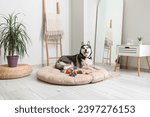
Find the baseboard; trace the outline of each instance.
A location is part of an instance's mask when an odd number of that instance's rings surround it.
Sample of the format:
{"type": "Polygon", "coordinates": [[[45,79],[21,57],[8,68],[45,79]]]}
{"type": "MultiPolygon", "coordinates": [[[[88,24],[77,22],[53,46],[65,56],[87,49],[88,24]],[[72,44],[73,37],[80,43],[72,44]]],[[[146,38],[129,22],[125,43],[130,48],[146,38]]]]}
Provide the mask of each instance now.
{"type": "MultiPolygon", "coordinates": [[[[39,67],[43,67],[48,66],[45,64],[36,64],[31,66],[34,68],[35,66],[35,68],[39,67]]],[[[49,66],[51,66],[55,64],[51,63],[50,62],[49,66]]]]}
{"type": "MultiPolygon", "coordinates": [[[[133,70],[137,70],[139,68],[132,66],[128,66],[128,69],[133,70]]],[[[144,68],[140,68],[140,70],[145,72],[149,72],[149,69],[147,68],[148,69],[144,68]]],[[[122,69],[126,69],[126,66],[125,65],[121,65],[120,68],[122,69]]]]}
{"type": "Polygon", "coordinates": [[[96,62],[95,65],[100,65],[104,66],[102,65],[108,66],[115,67],[115,64],[113,63],[109,64],[96,62]]]}
{"type": "Polygon", "coordinates": [[[36,64],[31,66],[34,68],[43,67],[42,64],[36,64]]]}

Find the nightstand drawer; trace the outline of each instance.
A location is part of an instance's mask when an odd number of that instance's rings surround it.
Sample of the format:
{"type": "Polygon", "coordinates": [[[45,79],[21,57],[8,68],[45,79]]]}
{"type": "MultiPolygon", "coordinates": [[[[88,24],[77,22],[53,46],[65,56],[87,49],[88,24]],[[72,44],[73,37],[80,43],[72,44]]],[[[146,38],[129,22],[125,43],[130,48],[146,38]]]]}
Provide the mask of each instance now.
{"type": "Polygon", "coordinates": [[[139,52],[139,46],[117,46],[117,55],[128,56],[137,56],[139,52]]]}

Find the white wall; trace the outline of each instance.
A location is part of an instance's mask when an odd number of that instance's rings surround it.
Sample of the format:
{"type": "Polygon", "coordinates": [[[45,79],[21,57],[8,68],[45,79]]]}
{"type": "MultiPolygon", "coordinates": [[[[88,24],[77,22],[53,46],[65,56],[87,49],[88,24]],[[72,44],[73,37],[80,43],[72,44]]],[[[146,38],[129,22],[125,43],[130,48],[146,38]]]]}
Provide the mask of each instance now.
{"type": "MultiPolygon", "coordinates": [[[[137,43],[137,38],[138,36],[142,36],[144,38],[143,43],[144,44],[150,44],[150,13],[149,14],[150,8],[150,0],[123,0],[125,1],[124,16],[123,33],[123,43],[126,43],[129,39],[134,41],[134,43],[137,43]]],[[[136,67],[136,62],[135,58],[129,58],[129,65],[132,66],[136,67]]],[[[143,58],[141,64],[142,62],[141,66],[142,68],[146,68],[147,70],[147,64],[145,58],[143,58]]],[[[125,63],[124,59],[122,64],[126,64],[125,63]]]]}
{"type": "MultiPolygon", "coordinates": [[[[12,13],[14,10],[16,13],[21,12],[25,14],[25,16],[21,17],[27,28],[27,31],[32,41],[32,45],[29,48],[29,52],[28,50],[29,56],[27,56],[19,63],[26,63],[34,65],[41,64],[43,63],[43,54],[42,54],[44,50],[42,52],[42,34],[41,36],[42,30],[42,1],[44,0],[0,0],[0,14],[5,14],[12,13]]],[[[65,21],[64,24],[65,28],[64,31],[65,33],[63,41],[63,52],[64,54],[68,54],[70,49],[69,45],[70,41],[69,34],[70,34],[69,29],[69,10],[69,0],[62,0],[61,3],[63,20],[65,21]]],[[[3,58],[4,57],[0,56],[0,64],[2,64],[4,63],[3,58]]],[[[49,7],[50,10],[54,9],[52,8],[54,7],[49,7]]],[[[54,2],[54,0],[49,0],[52,1],[54,2]]],[[[51,3],[50,6],[53,6],[51,3]]],[[[0,21],[1,23],[1,19],[0,21]]]]}
{"type": "Polygon", "coordinates": [[[73,54],[77,54],[79,53],[80,45],[81,47],[81,42],[85,41],[84,40],[84,0],[71,0],[71,53],[73,54]]]}
{"type": "MultiPolygon", "coordinates": [[[[22,16],[21,18],[25,24],[27,29],[27,31],[32,41],[32,45],[29,48],[29,52],[28,50],[29,55],[28,57],[26,56],[22,61],[21,59],[21,63],[38,64],[40,64],[42,61],[42,43],[41,39],[42,15],[42,0],[36,0],[36,4],[34,0],[1,0],[0,8],[0,14],[4,14],[6,15],[12,13],[14,10],[16,14],[17,13],[20,12],[25,14],[25,16],[19,15],[22,16]]],[[[3,61],[3,57],[0,57],[2,61],[3,61]]]]}
{"type": "Polygon", "coordinates": [[[71,33],[72,31],[71,36],[72,43],[71,46],[72,54],[76,54],[79,53],[79,50],[81,46],[81,42],[83,42],[87,43],[87,41],[90,41],[91,43],[92,48],[94,49],[95,30],[96,13],[96,9],[98,1],[99,0],[71,0],[71,33]]]}

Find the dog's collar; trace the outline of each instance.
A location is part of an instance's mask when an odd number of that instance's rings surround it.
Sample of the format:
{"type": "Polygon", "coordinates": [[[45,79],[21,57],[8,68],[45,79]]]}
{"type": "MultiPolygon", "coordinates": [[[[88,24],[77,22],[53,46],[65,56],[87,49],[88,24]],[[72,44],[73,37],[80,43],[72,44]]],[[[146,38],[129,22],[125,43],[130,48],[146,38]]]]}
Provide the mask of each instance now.
{"type": "Polygon", "coordinates": [[[82,53],[79,54],[80,58],[85,59],[85,55],[84,57],[82,53]]]}

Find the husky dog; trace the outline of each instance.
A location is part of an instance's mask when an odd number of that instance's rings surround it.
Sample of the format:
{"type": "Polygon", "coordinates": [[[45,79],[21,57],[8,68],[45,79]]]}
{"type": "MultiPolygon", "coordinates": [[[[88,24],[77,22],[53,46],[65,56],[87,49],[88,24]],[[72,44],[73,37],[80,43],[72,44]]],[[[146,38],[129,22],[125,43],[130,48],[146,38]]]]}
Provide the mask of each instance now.
{"type": "Polygon", "coordinates": [[[56,68],[60,70],[64,70],[70,68],[82,68],[83,66],[87,66],[92,65],[92,59],[91,54],[92,56],[92,50],[90,44],[90,42],[89,42],[86,44],[85,44],[82,42],[80,50],[80,53],[75,55],[65,56],[60,57],[57,62],[56,61],[55,68],[56,68]]]}

